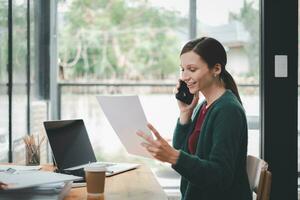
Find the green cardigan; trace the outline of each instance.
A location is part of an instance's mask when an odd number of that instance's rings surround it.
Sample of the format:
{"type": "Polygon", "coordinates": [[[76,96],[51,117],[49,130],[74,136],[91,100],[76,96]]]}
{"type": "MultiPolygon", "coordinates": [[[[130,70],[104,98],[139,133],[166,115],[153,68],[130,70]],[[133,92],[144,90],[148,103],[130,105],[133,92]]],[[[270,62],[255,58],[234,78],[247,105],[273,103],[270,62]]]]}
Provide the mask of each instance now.
{"type": "Polygon", "coordinates": [[[177,163],[171,166],[181,175],[181,183],[180,188],[182,196],[182,200],[248,200],[252,199],[252,195],[250,188],[246,171],[246,164],[248,136],[247,123],[244,109],[235,96],[229,89],[224,94],[212,104],[206,115],[203,123],[198,141],[195,155],[189,154],[187,144],[188,138],[194,127],[201,107],[203,103],[198,105],[194,110],[192,119],[189,123],[182,125],[178,121],[174,132],[173,143],[173,147],[181,151],[177,163]]]}

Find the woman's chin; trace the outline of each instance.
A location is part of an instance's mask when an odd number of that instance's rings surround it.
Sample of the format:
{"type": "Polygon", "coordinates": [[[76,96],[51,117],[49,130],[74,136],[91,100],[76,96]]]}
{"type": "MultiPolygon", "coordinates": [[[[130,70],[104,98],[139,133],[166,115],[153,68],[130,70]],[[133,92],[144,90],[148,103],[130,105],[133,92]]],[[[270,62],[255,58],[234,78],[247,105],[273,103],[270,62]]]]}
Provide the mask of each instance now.
{"type": "Polygon", "coordinates": [[[198,91],[192,88],[189,88],[189,92],[192,94],[194,94],[198,91]]]}
{"type": "Polygon", "coordinates": [[[189,87],[189,91],[191,94],[195,94],[199,92],[199,90],[200,92],[199,87],[191,87],[190,89],[189,87]]]}

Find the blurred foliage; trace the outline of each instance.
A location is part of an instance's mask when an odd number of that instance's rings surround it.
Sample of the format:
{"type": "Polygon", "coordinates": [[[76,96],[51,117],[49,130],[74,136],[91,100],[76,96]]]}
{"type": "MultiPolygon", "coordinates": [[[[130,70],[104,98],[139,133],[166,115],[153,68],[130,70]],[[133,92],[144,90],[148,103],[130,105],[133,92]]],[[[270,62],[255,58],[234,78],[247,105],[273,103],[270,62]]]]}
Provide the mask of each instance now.
{"type": "MultiPolygon", "coordinates": [[[[60,78],[89,80],[110,79],[138,80],[155,79],[166,79],[176,77],[178,72],[180,44],[182,40],[186,40],[188,28],[188,19],[181,17],[179,13],[161,8],[150,7],[148,0],[58,0],[58,7],[58,46],[60,73],[65,75],[60,78]]],[[[238,14],[230,13],[230,19],[241,21],[251,37],[245,47],[245,51],[249,58],[250,66],[248,77],[259,77],[259,10],[253,7],[253,2],[246,1],[238,14]]],[[[22,80],[25,74],[23,73],[26,66],[26,16],[26,4],[14,2],[13,28],[13,60],[15,80],[22,80]]],[[[7,80],[7,75],[6,69],[7,61],[7,1],[1,1],[0,8],[0,80],[7,80]]]]}
{"type": "Polygon", "coordinates": [[[58,42],[59,50],[60,66],[63,71],[71,71],[71,79],[85,78],[102,79],[122,79],[129,80],[152,79],[163,79],[173,75],[177,75],[179,63],[179,47],[182,35],[179,35],[179,29],[187,24],[187,19],[181,18],[178,13],[159,8],[151,7],[146,0],[74,0],[61,2],[61,6],[66,6],[65,12],[61,13],[58,42]]]}
{"type": "Polygon", "coordinates": [[[7,34],[7,27],[8,3],[6,2],[1,1],[0,4],[0,80],[7,80],[7,67],[6,69],[7,61],[7,47],[8,43],[7,34]]]}
{"type": "MultiPolygon", "coordinates": [[[[27,8],[27,4],[28,3],[24,2],[12,1],[13,9],[13,15],[12,19],[13,27],[13,70],[14,82],[26,82],[26,73],[24,73],[26,70],[27,43],[27,27],[26,16],[27,8]]],[[[1,1],[0,4],[0,80],[7,80],[8,78],[7,72],[8,54],[8,5],[8,1],[1,1]]]]}
{"type": "Polygon", "coordinates": [[[259,15],[259,10],[254,7],[254,2],[252,1],[248,1],[244,0],[244,2],[243,6],[238,14],[232,13],[230,13],[229,18],[229,20],[236,20],[241,22],[249,33],[249,40],[245,45],[245,49],[247,57],[248,55],[249,61],[250,69],[248,73],[248,77],[252,77],[258,80],[254,81],[258,83],[260,65],[259,62],[259,48],[260,42],[259,27],[260,29],[259,22],[260,22],[259,18],[260,14],[259,15]]]}

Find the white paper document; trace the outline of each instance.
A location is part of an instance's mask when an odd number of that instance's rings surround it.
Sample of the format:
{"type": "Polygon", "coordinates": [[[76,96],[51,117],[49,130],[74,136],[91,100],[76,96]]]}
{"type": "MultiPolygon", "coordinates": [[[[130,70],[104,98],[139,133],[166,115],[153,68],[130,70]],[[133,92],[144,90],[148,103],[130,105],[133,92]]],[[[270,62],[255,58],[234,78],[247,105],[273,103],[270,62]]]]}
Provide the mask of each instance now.
{"type": "Polygon", "coordinates": [[[144,140],[135,133],[140,130],[152,137],[151,131],[147,128],[147,120],[138,96],[134,96],[97,96],[98,101],[106,117],[128,152],[128,153],[141,156],[152,158],[151,154],[143,147],[142,148],[141,144],[144,140]]]}
{"type": "Polygon", "coordinates": [[[53,183],[64,182],[71,181],[80,180],[83,178],[76,176],[63,174],[51,172],[41,171],[17,171],[12,173],[8,172],[0,172],[0,182],[2,182],[8,185],[7,190],[14,189],[19,189],[32,187],[39,186],[46,184],[53,183]]]}
{"type": "Polygon", "coordinates": [[[35,200],[63,200],[66,195],[68,194],[72,187],[72,181],[68,181],[70,182],[64,182],[49,184],[47,184],[35,187],[26,188],[15,190],[0,190],[0,199],[3,200],[14,200],[18,199],[35,200]]]}
{"type": "Polygon", "coordinates": [[[7,171],[9,169],[13,169],[19,171],[26,171],[37,170],[41,169],[41,166],[32,166],[16,165],[0,165],[0,172],[3,171],[7,171]]]}

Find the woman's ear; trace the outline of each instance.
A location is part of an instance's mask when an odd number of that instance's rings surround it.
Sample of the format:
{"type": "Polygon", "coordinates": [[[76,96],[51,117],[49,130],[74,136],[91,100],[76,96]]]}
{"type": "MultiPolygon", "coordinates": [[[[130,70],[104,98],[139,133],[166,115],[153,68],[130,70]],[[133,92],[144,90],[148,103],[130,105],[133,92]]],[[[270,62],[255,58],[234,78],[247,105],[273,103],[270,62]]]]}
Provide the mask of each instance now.
{"type": "Polygon", "coordinates": [[[216,63],[213,69],[213,72],[215,76],[220,75],[222,69],[221,64],[217,63],[217,65],[216,63]]]}

